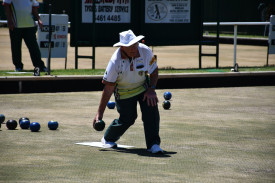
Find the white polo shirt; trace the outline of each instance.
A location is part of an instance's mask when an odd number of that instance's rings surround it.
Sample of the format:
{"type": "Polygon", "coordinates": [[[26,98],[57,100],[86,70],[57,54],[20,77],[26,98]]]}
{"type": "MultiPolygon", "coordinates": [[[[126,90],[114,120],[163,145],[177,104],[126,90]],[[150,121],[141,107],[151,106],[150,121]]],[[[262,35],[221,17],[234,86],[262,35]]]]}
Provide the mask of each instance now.
{"type": "Polygon", "coordinates": [[[157,67],[157,61],[149,47],[141,43],[139,43],[138,49],[140,57],[132,59],[132,61],[128,58],[123,58],[121,54],[120,48],[117,49],[112,56],[107,67],[104,75],[103,80],[108,81],[106,82],[116,83],[116,92],[119,96],[119,99],[124,99],[132,97],[138,95],[146,90],[144,86],[146,79],[146,73],[151,74],[157,67]]]}
{"type": "Polygon", "coordinates": [[[12,14],[12,18],[14,22],[16,28],[23,28],[30,27],[34,27],[35,25],[33,18],[32,11],[32,7],[39,7],[39,3],[35,0],[4,0],[3,3],[3,5],[11,5],[12,14]]]}

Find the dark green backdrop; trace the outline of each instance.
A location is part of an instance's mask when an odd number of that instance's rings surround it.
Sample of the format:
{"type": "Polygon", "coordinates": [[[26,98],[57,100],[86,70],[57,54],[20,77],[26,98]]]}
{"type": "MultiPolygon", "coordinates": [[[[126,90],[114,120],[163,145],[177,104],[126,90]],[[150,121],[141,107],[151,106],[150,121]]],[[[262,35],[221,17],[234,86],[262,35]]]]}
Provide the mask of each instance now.
{"type": "MultiPolygon", "coordinates": [[[[170,23],[166,24],[162,23],[145,23],[145,0],[131,0],[131,23],[100,23],[95,25],[95,46],[111,46],[115,43],[119,41],[119,32],[121,32],[129,29],[133,30],[136,35],[145,35],[145,41],[147,45],[156,45],[160,46],[167,45],[184,45],[199,44],[201,37],[201,27],[202,23],[201,16],[201,0],[191,0],[191,23],[170,23]]],[[[81,16],[81,1],[70,0],[71,6],[72,7],[70,19],[71,21],[71,46],[76,46],[76,41],[78,41],[77,45],[82,46],[92,46],[92,36],[93,24],[82,23],[81,16]]]]}

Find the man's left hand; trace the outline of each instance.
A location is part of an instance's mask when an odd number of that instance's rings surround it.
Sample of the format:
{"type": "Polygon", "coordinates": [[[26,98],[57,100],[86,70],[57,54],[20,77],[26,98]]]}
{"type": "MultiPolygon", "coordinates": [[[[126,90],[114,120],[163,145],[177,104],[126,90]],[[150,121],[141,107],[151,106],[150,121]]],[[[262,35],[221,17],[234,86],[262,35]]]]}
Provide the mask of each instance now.
{"type": "Polygon", "coordinates": [[[38,20],[38,25],[40,28],[41,30],[43,27],[43,21],[42,23],[41,19],[38,20]]]}
{"type": "Polygon", "coordinates": [[[150,88],[148,88],[146,92],[145,91],[143,101],[147,100],[148,107],[149,106],[156,106],[159,101],[156,93],[154,89],[150,88]]]}

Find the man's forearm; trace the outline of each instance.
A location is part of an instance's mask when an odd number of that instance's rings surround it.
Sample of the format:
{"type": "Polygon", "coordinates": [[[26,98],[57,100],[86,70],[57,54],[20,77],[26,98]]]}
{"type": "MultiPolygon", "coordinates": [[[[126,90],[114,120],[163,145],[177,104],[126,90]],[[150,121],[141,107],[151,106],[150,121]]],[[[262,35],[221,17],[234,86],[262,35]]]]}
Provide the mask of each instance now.
{"type": "Polygon", "coordinates": [[[11,28],[10,25],[13,25],[14,27],[14,23],[12,19],[12,13],[11,8],[9,4],[5,4],[4,6],[5,12],[7,19],[9,28],[11,28]]]}
{"type": "Polygon", "coordinates": [[[40,21],[40,17],[38,13],[38,7],[32,7],[32,13],[38,22],[39,19],[40,21]]]}
{"type": "Polygon", "coordinates": [[[98,110],[98,114],[101,116],[103,116],[104,112],[106,108],[106,106],[110,98],[114,91],[115,86],[107,85],[106,84],[103,90],[102,96],[100,102],[98,110]]]}
{"type": "Polygon", "coordinates": [[[150,74],[150,86],[154,85],[155,87],[157,85],[158,77],[158,68],[156,68],[153,73],[150,74]]]}

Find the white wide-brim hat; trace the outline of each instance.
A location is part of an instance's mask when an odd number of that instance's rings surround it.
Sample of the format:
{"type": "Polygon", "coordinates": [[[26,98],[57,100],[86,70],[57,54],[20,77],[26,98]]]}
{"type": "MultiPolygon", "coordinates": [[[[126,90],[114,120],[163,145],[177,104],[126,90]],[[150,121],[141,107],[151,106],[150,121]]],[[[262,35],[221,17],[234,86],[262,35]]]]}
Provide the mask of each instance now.
{"type": "Polygon", "coordinates": [[[112,46],[114,47],[121,46],[128,47],[139,41],[145,37],[143,35],[137,36],[131,31],[133,30],[127,30],[129,31],[124,31],[120,33],[120,42],[117,43],[112,46]]]}

